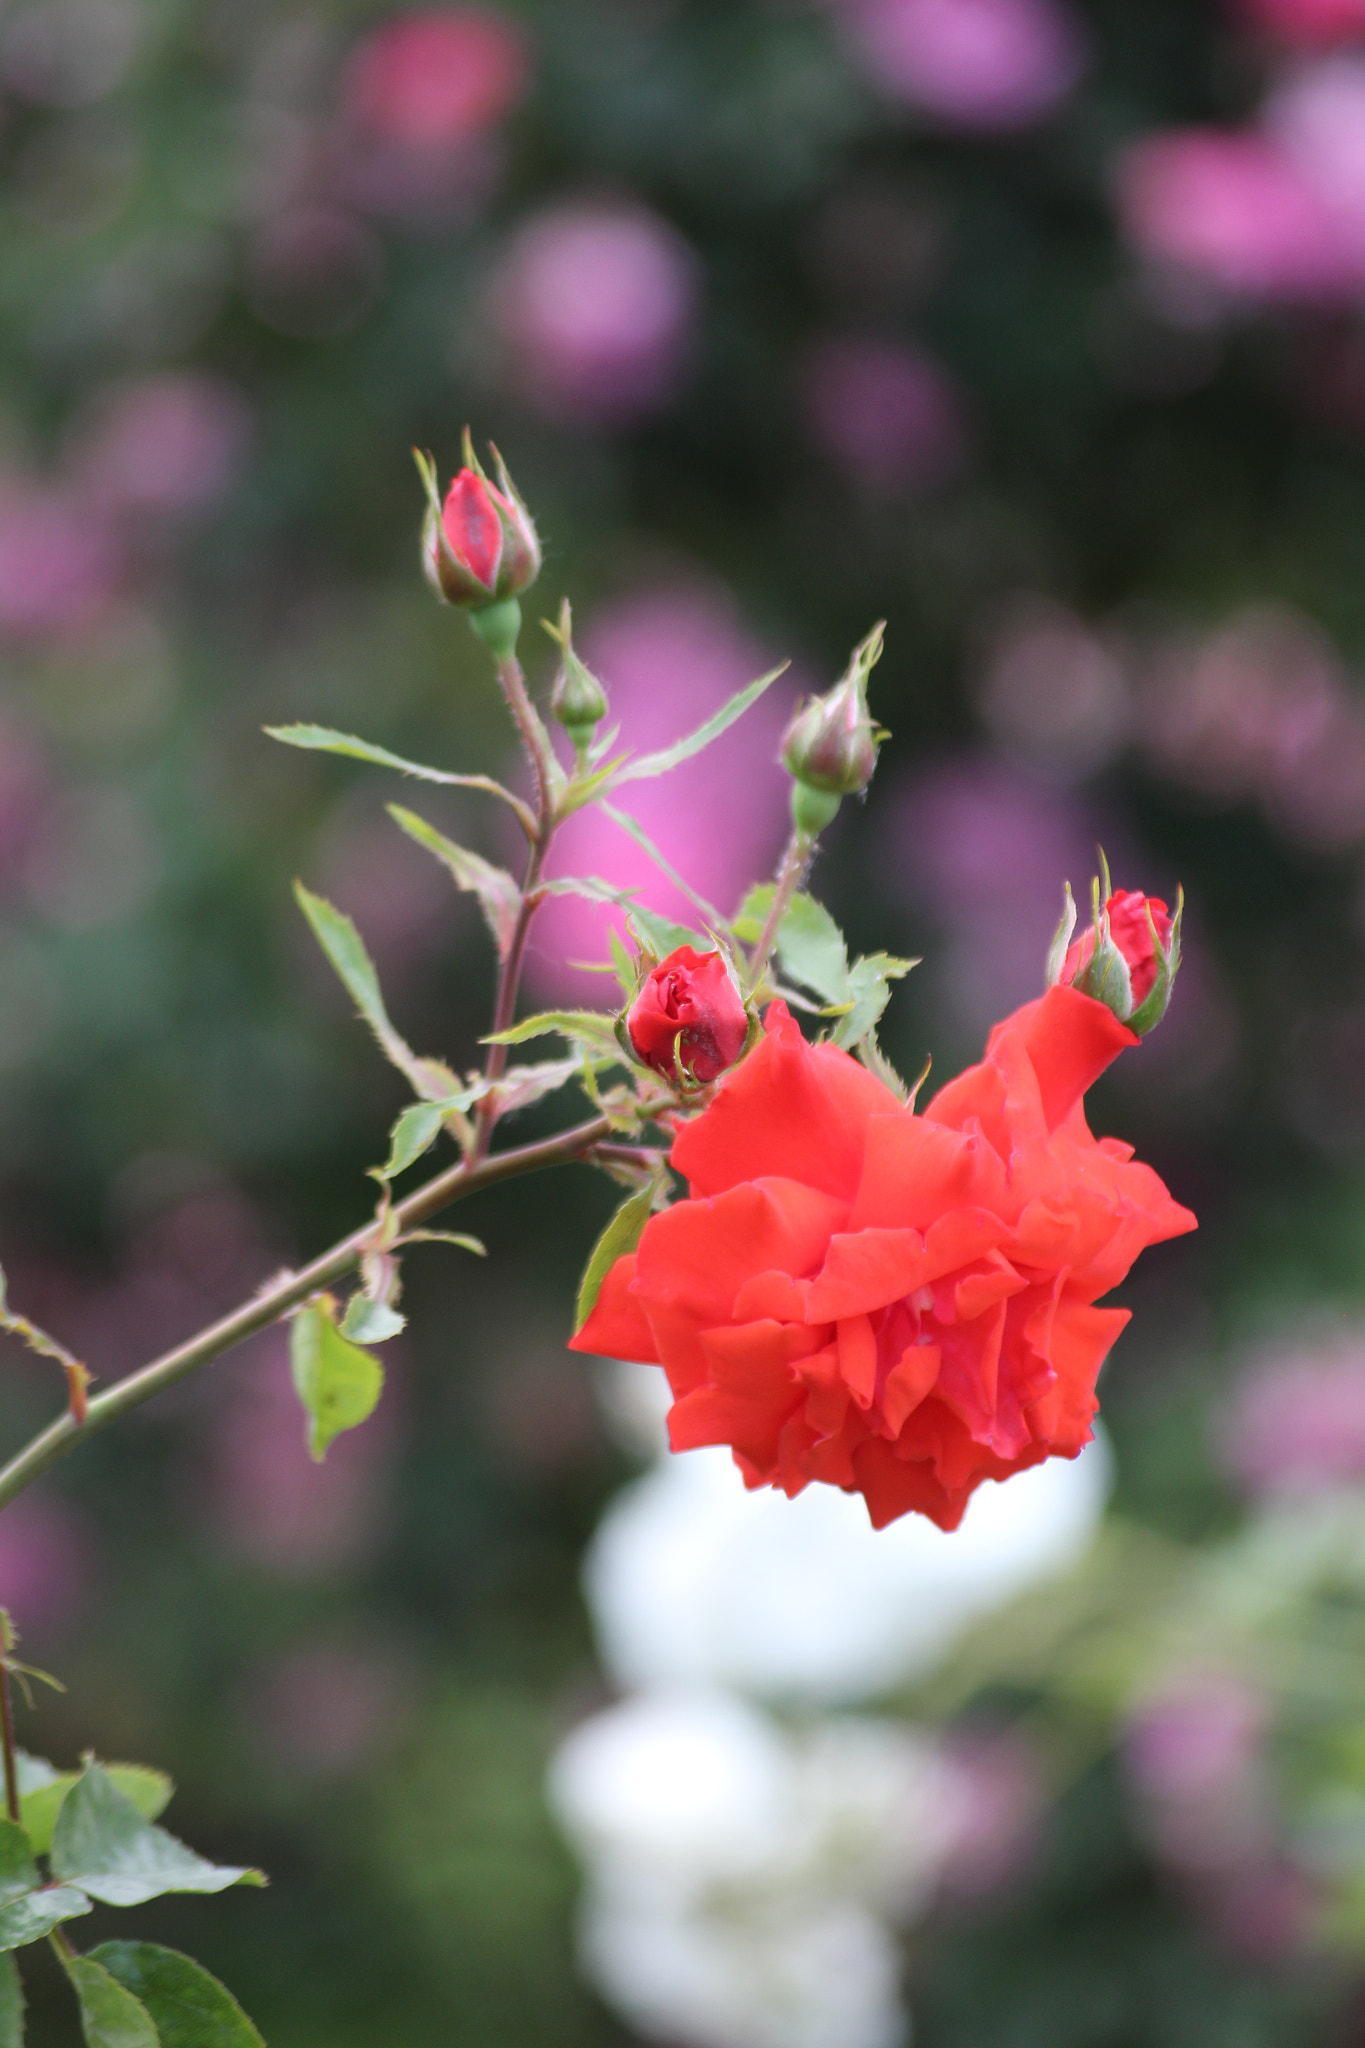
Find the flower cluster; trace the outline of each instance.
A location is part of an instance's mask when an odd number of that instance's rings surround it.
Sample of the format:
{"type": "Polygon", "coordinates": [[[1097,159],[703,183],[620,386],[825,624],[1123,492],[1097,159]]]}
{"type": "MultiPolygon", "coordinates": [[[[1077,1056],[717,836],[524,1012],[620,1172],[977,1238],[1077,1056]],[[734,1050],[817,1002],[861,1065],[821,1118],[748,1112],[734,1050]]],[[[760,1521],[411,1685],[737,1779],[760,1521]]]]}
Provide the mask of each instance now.
{"type": "Polygon", "coordinates": [[[975,1487],[1059,1455],[1073,1457],[1090,1438],[1097,1374],[1128,1313],[1094,1304],[1123,1278],[1141,1249],[1194,1228],[1195,1220],[1121,1142],[1094,1139],[1083,1116],[1083,1092],[1136,1037],[1100,1001],[1060,985],[995,1028],[984,1060],[944,1088],[920,1115],[836,1046],[807,1044],[781,1001],[768,1008],[765,1038],[674,1142],[672,1164],[690,1183],[690,1197],[647,1223],[637,1251],[615,1262],[575,1348],[663,1365],[675,1399],[668,1422],[673,1449],[728,1443],[747,1482],[799,1493],[813,1478],[862,1493],[878,1527],[913,1509],[953,1529],[975,1487]]]}

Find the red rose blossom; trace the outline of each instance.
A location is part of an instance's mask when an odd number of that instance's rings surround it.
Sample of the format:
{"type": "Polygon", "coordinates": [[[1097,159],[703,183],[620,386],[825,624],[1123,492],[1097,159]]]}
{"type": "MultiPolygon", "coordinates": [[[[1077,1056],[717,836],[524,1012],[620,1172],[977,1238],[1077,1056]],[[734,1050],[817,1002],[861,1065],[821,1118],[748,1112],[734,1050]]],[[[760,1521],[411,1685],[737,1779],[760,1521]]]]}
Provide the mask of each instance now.
{"type": "Polygon", "coordinates": [[[517,595],[535,580],[541,565],[540,545],[531,519],[495,450],[496,488],[473,462],[472,449],[466,439],[466,464],[452,481],[437,519],[434,503],[423,530],[423,561],[429,581],[447,602],[476,609],[517,595]]]}
{"type": "MultiPolygon", "coordinates": [[[[1155,984],[1159,969],[1158,955],[1153,940],[1152,923],[1162,948],[1170,946],[1173,925],[1165,902],[1137,891],[1121,890],[1110,895],[1105,906],[1112,940],[1128,967],[1134,1011],[1139,1008],[1155,984]]],[[[1093,925],[1067,951],[1059,979],[1069,987],[1084,971],[1094,956],[1095,944],[1093,925]]]]}
{"type": "Polygon", "coordinates": [[[672,1164],[688,1178],[691,1196],[648,1222],[636,1253],[617,1260],[573,1349],[662,1364],[675,1397],[668,1424],[674,1450],[728,1443],[749,1487],[771,1484],[794,1496],[815,1478],[864,1495],[876,1527],[914,1509],[953,1529],[975,1487],[1058,1455],[1074,1457],[1090,1438],[1097,1373],[1129,1312],[1092,1305],[1124,1277],[1141,1249],[1197,1226],[1125,1144],[1092,1138],[1083,1113],[1083,1092],[1135,1037],[1102,1003],[1060,986],[995,1027],[984,1057],[915,1114],[841,1049],[807,1044],[782,1002],[769,1007],[764,1039],[674,1142],[672,1164]]]}
{"type": "Polygon", "coordinates": [[[699,1083],[711,1082],[737,1060],[749,1031],[748,1013],[720,952],[699,954],[687,944],[674,951],[647,976],[627,1015],[627,1029],[634,1051],[644,1063],[672,1080],[678,1077],[678,1064],[699,1083]]]}

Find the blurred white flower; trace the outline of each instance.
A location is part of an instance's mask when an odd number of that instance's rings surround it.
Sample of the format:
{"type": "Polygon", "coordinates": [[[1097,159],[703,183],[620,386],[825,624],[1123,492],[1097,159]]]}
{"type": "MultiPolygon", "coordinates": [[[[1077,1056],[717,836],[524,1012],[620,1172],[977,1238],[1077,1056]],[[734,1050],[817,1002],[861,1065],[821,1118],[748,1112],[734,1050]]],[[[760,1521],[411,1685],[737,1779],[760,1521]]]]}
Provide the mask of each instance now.
{"type": "MultiPolygon", "coordinates": [[[[1083,1555],[1100,1520],[1111,1482],[1111,1457],[1099,1437],[1074,1463],[1055,1459],[1000,1484],[988,1482],[974,1495],[960,1529],[950,1535],[915,1515],[874,1533],[860,1499],[816,1485],[791,1501],[776,1492],[746,1492],[726,1450],[702,1450],[666,1459],[610,1506],[585,1556],[585,1584],[603,1664],[622,1688],[670,1685],[724,1685],[760,1696],[831,1704],[857,1701],[928,1672],[972,1622],[1083,1555]]],[[[610,1381],[618,1414],[629,1413],[628,1377],[620,1372],[610,1381]]]]}
{"type": "Polygon", "coordinates": [[[851,1903],[827,1902],[797,1912],[765,1913],[745,1899],[728,1912],[669,1912],[597,1895],[589,1899],[580,1924],[579,1955],[585,1972],[639,2034],[697,2048],[900,2048],[910,2031],[899,1997],[900,1955],[893,1935],[875,1916],[851,1903]]]}
{"type": "Polygon", "coordinates": [[[921,1733],[889,1723],[838,1718],[790,1732],[762,1710],[723,1693],[681,1690],[640,1695],[591,1718],[568,1738],[551,1766],[551,1804],[590,1874],[579,1932],[584,1969],[641,2032],[716,2048],[893,2048],[907,2033],[898,1993],[900,1959],[891,1927],[923,1910],[951,1852],[967,1802],[953,1765],[921,1733]]]}

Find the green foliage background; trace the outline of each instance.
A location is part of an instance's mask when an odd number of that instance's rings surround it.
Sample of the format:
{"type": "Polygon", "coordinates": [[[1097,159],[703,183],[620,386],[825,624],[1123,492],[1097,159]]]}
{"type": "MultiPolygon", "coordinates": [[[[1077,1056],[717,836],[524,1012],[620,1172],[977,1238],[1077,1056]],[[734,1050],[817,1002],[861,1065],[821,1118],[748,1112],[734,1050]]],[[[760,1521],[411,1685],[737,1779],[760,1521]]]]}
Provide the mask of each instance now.
{"type": "MultiPolygon", "coordinates": [[[[373,834],[390,790],[351,765],[273,750],[260,727],[299,718],[357,730],[404,753],[497,772],[507,746],[483,651],[419,580],[414,441],[451,468],[466,418],[500,443],[551,544],[534,616],[570,591],[583,616],[658,559],[684,559],[722,578],[761,637],[831,679],[875,616],[890,621],[874,708],[894,732],[868,806],[842,819],[818,883],[860,949],[931,950],[942,930],[886,873],[878,796],[933,752],[984,745],[968,685],[983,620],[1022,585],[1097,617],[1162,605],[1209,624],[1254,598],[1302,606],[1353,660],[1365,661],[1365,465],[1358,435],[1313,421],[1296,394],[1297,328],[1266,320],[1228,331],[1205,373],[1163,395],[1122,369],[1149,344],[1105,186],[1115,148],[1150,127],[1238,113],[1255,75],[1208,0],[1088,0],[1093,59],[1082,90],[1039,132],[1005,141],[935,137],[872,96],[815,8],[766,0],[547,0],[518,9],[535,45],[535,79],[488,210],[459,232],[383,235],[384,280],[339,332],[284,333],[254,304],[244,264],[244,197],[270,136],[325,109],[344,50],[382,11],[337,0],[148,0],[138,58],[98,108],[8,105],[0,132],[0,441],[16,464],[56,465],[109,380],[184,365],[232,378],[254,412],[251,449],[220,507],[143,567],[135,627],[86,642],[0,651],[5,728],[41,754],[96,867],[130,817],[154,878],[107,921],[55,920],[11,885],[0,908],[0,1239],[15,1301],[113,1375],[359,1217],[398,1089],[314,961],[288,885],[344,833],[373,834]],[[700,255],[704,312],[692,378],[661,416],[599,436],[548,426],[490,380],[470,337],[481,280],[511,227],[547,198],[584,189],[630,190],[675,224],[700,255]],[[930,344],[968,395],[974,450],[959,480],[920,500],[860,496],[802,438],[792,368],[810,338],[846,329],[930,344]],[[873,195],[898,218],[933,222],[934,256],[914,275],[878,261],[833,280],[812,254],[835,203],[873,195]],[[182,1196],[210,1204],[189,1249],[156,1230],[182,1196]]],[[[166,1766],[181,1786],[170,1824],[209,1855],[269,1869],[272,1892],[160,1903],[116,1929],[186,1948],[227,1981],[275,2048],[587,2048],[623,2037],[572,1974],[569,1917],[575,1879],[540,1804],[542,1766],[556,1734],[600,1689],[575,1579],[578,1551],[624,1466],[597,1430],[582,1362],[561,1354],[578,1271],[612,1191],[569,1176],[491,1193],[459,1219],[491,1246],[486,1269],[439,1248],[410,1260],[405,1366],[392,1391],[390,1507],[373,1533],[328,1570],[270,1570],[224,1545],[200,1512],[230,1396],[261,1364],[238,1359],[96,1444],[45,1484],[80,1517],[82,1601],[49,1600],[24,1649],[70,1685],[20,1736],[66,1765],[87,1745],[166,1766]],[[317,1727],[280,1736],[270,1673],[320,1644],[317,1727]],[[372,1707],[354,1747],[335,1736],[335,1695],[357,1670],[372,1707]]],[[[1208,1095],[1118,1075],[1100,1109],[1201,1213],[1199,1240],[1161,1253],[1106,1387],[1127,1512],[1197,1541],[1233,1519],[1204,1436],[1227,1355],[1309,1304],[1359,1299],[1365,1214],[1360,1072],[1339,1058],[1340,1143],[1304,1136],[1294,1062],[1365,1005],[1357,865],[1302,851],[1248,808],[1211,816],[1126,756],[1089,793],[1157,888],[1184,879],[1202,949],[1235,1007],[1239,1053],[1208,1095]]],[[[1341,1965],[1275,1972],[1222,1956],[1150,1869],[1101,1766],[1063,1804],[1035,1887],[916,1940],[913,2001],[923,2048],[1237,2048],[1322,2039],[1352,1996],[1341,1965]]],[[[421,1048],[465,1059],[487,1011],[490,963],[474,906],[452,896],[445,938],[406,975],[394,1009],[421,1048]]],[[[905,1070],[971,1057],[925,975],[896,993],[884,1039],[905,1070]]],[[[58,1397],[49,1375],[7,1356],[2,1434],[16,1445],[58,1397]]],[[[59,2048],[75,2022],[38,1965],[31,2037],[59,2048]]],[[[394,892],[416,885],[418,853],[394,861],[394,892]]]]}

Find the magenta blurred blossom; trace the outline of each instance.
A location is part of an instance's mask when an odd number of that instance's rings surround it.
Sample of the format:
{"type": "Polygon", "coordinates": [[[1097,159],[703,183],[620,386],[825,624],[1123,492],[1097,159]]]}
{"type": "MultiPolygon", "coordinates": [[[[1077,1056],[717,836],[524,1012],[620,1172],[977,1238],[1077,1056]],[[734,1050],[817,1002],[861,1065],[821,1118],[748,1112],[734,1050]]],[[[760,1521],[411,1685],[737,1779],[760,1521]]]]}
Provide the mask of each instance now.
{"type": "Polygon", "coordinates": [[[411,1678],[399,1660],[374,1647],[321,1639],[295,1647],[276,1662],[257,1671],[245,1689],[244,1718],[252,1739],[279,1766],[317,1778],[351,1770],[401,1735],[409,1716],[411,1678]]]}
{"type": "Polygon", "coordinates": [[[523,97],[528,83],[529,55],[524,33],[505,16],[470,7],[407,13],[384,24],[356,46],[342,81],[342,110],[334,175],[340,188],[360,208],[427,231],[448,230],[477,210],[496,182],[503,155],[498,125],[523,97]]]}
{"type": "Polygon", "coordinates": [[[1176,1807],[1189,1800],[1201,1801],[1241,1784],[1249,1767],[1257,1761],[1270,1714],[1265,1697],[1239,1680],[1220,1673],[1188,1675],[1152,1696],[1132,1715],[1125,1735],[1124,1760],[1132,1781],[1143,1794],[1176,1807]]]}
{"type": "Polygon", "coordinates": [[[1269,1703],[1259,1691],[1230,1674],[1191,1672],[1176,1679],[1135,1707],[1124,1734],[1123,1759],[1149,1831],[1164,1861],[1191,1873],[1222,1872],[1264,1863],[1273,1847],[1274,1821],[1263,1747],[1271,1719],[1269,1703]]]}
{"type": "Polygon", "coordinates": [[[356,126],[418,150],[445,148],[475,139],[502,120],[523,97],[528,81],[529,55],[524,34],[506,15],[471,6],[409,11],[395,16],[367,35],[353,50],[342,82],[346,111],[356,126]]]}
{"type": "Polygon", "coordinates": [[[1266,1357],[1245,1374],[1218,1427],[1218,1448],[1225,1468],[1252,1498],[1308,1494],[1334,1484],[1357,1485],[1365,1481],[1365,1333],[1354,1333],[1317,1344],[1308,1344],[1266,1357]]]}
{"type": "Polygon", "coordinates": [[[1172,638],[1151,664],[1143,689],[1138,729],[1146,752],[1173,778],[1221,803],[1258,801],[1277,828],[1302,844],[1326,850],[1344,849],[1365,836],[1365,707],[1334,649],[1314,622],[1284,606],[1254,605],[1234,615],[1222,628],[1205,636],[1172,638]]]}
{"type": "Polygon", "coordinates": [[[1131,711],[1124,669],[1112,650],[1073,612],[1049,598],[1028,592],[1008,602],[989,645],[976,698],[985,724],[1002,749],[1053,781],[1079,780],[1105,766],[1120,749],[1128,733],[1131,711]]]}
{"type": "Polygon", "coordinates": [[[938,761],[884,794],[885,846],[881,869],[908,902],[946,929],[946,942],[937,949],[937,970],[954,1015],[965,1032],[973,1035],[1040,991],[1047,949],[1061,911],[1063,880],[1087,876],[1093,865],[1094,830],[1080,801],[982,754],[938,761]]]}
{"type": "Polygon", "coordinates": [[[1365,38],[1365,0],[1235,0],[1236,11],[1250,26],[1264,29],[1288,44],[1309,47],[1365,38]]]}
{"type": "Polygon", "coordinates": [[[1342,53],[1299,65],[1280,81],[1262,111],[1262,124],[1267,134],[1282,148],[1328,208],[1351,264],[1357,289],[1365,288],[1365,55],[1342,53]]]}
{"type": "Polygon", "coordinates": [[[9,1505],[0,1521],[0,1605],[10,1612],[21,1635],[54,1633],[76,1616],[90,1588],[94,1564],[94,1540],[79,1509],[56,1493],[46,1491],[25,1493],[9,1505]]]}
{"type": "Polygon", "coordinates": [[[1045,118],[1070,92],[1084,69],[1086,43],[1077,17],[1057,0],[833,0],[836,20],[871,82],[880,90],[953,127],[969,130],[1016,129],[1045,118]]]}
{"type": "Polygon", "coordinates": [[[1166,269],[1199,277],[1236,298],[1332,303],[1358,290],[1365,272],[1337,213],[1309,172],[1274,135],[1190,128],[1153,134],[1131,146],[1118,163],[1116,184],[1120,221],[1126,237],[1143,257],[1166,269]]]}
{"type": "Polygon", "coordinates": [[[224,379],[190,372],[159,375],[106,393],[71,452],[82,498],[117,512],[165,517],[191,513],[212,502],[228,486],[250,434],[252,415],[239,389],[224,379]]]}
{"type": "Polygon", "coordinates": [[[673,396],[686,365],[697,306],[697,262],[690,248],[668,223],[639,206],[581,201],[555,207],[530,218],[514,236],[492,280],[489,303],[492,325],[504,352],[504,376],[522,397],[552,418],[591,424],[625,422],[656,410],[673,396]]]}
{"type": "Polygon", "coordinates": [[[365,1425],[336,1439],[323,1463],[313,1462],[306,1448],[303,1415],[291,1382],[285,1333],[277,1330],[252,1348],[249,1359],[228,1382],[208,1424],[205,1467],[198,1475],[189,1505],[227,1551],[283,1579],[302,1579],[337,1572],[368,1552],[382,1530],[388,1505],[388,1483],[394,1454],[399,1358],[392,1343],[385,1347],[386,1391],[378,1410],[365,1425]]]}
{"type": "Polygon", "coordinates": [[[967,441],[963,402],[949,373],[926,351],[874,340],[832,337],[813,346],[801,370],[800,389],[808,434],[819,450],[858,483],[876,492],[923,493],[949,480],[961,466],[967,441]]]}
{"type": "MultiPolygon", "coordinates": [[[[473,899],[457,895],[446,872],[387,818],[377,819],[354,803],[342,802],[324,824],[313,856],[318,888],[356,921],[386,984],[398,992],[453,932],[472,932],[479,921],[473,899]]],[[[312,977],[320,988],[325,980],[335,987],[315,947],[300,946],[306,972],[324,967],[312,977]]],[[[433,813],[436,806],[418,804],[418,808],[433,813]]]]}
{"type": "Polygon", "coordinates": [[[940,1880],[942,1891],[950,1898],[974,1901],[1020,1877],[1029,1865],[1049,1793],[1039,1753],[1019,1734],[1010,1730],[985,1733],[965,1733],[947,1743],[944,1758],[952,1773],[954,1825],[940,1880]]]}
{"type": "Polygon", "coordinates": [[[0,481],[0,635],[20,639],[39,638],[74,630],[91,624],[114,596],[121,567],[106,521],[72,491],[11,476],[0,481]]]}
{"type": "MultiPolygon", "coordinates": [[[[769,875],[786,831],[787,782],[777,765],[778,744],[797,686],[784,676],[717,743],[667,776],[625,785],[620,805],[640,820],[666,856],[722,914],[733,914],[747,885],[769,875]]],[[[609,690],[611,723],[620,720],[622,744],[638,754],[662,746],[699,724],[735,691],[773,665],[770,653],[748,638],[724,593],[705,586],[683,586],[633,595],[596,614],[580,637],[583,654],[609,690]]],[[[619,888],[638,888],[647,907],[695,926],[698,915],[625,833],[595,807],[572,816],[555,840],[554,873],[600,875],[619,888]]],[[[548,901],[534,928],[530,973],[543,990],[574,991],[588,1001],[610,1000],[608,983],[566,970],[563,962],[606,959],[608,922],[620,923],[619,914],[566,895],[548,901]]]]}

